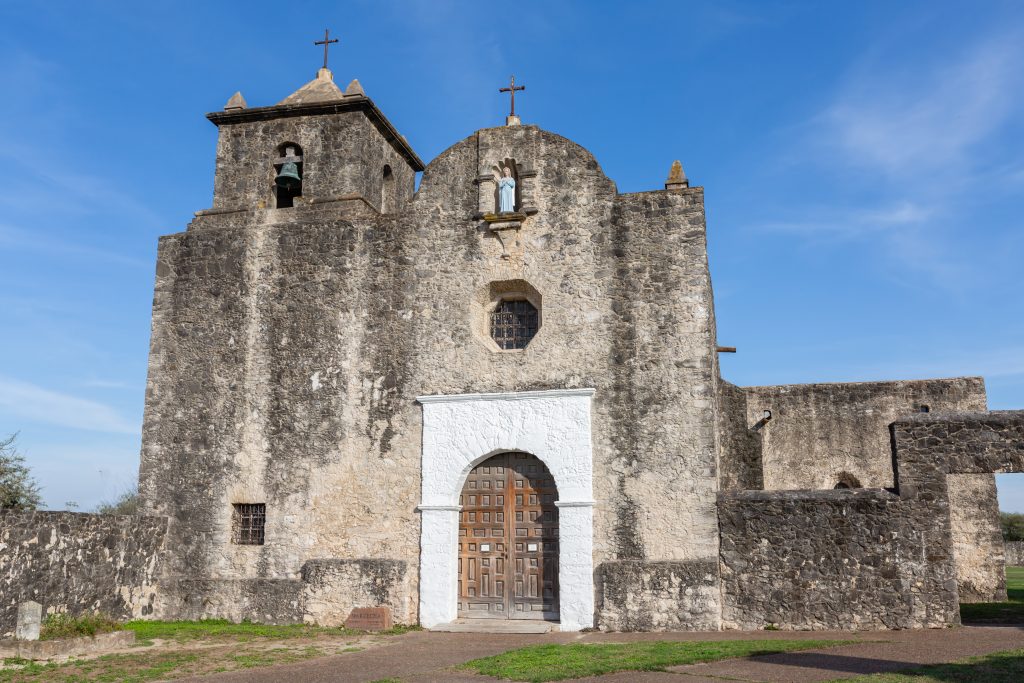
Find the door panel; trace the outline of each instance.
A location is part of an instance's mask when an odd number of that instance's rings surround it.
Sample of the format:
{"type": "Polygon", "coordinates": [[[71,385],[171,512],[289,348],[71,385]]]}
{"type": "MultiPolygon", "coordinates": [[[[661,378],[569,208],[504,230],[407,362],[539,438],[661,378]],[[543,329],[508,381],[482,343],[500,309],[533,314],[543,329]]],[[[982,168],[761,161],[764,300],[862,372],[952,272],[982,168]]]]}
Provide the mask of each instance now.
{"type": "Polygon", "coordinates": [[[544,464],[532,455],[512,452],[496,455],[474,468],[468,477],[460,497],[459,560],[459,617],[482,618],[558,619],[558,537],[556,491],[553,479],[544,464]]]}

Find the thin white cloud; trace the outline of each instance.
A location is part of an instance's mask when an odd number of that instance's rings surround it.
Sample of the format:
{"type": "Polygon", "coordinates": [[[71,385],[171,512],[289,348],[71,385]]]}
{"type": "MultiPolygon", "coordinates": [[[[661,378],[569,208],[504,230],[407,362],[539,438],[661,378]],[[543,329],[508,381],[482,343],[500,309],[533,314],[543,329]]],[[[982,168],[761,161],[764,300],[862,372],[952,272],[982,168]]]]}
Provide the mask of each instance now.
{"type": "MultiPolygon", "coordinates": [[[[976,210],[992,199],[994,186],[1014,193],[1023,147],[1010,130],[1024,115],[1024,31],[1012,27],[965,39],[962,48],[907,62],[904,44],[877,44],[851,69],[830,100],[817,111],[784,156],[791,168],[798,165],[837,179],[837,200],[808,210],[800,216],[769,216],[753,230],[799,236],[806,248],[827,248],[851,242],[872,243],[875,262],[884,264],[883,277],[911,287],[927,284],[961,298],[1008,275],[995,271],[998,259],[977,248],[963,228],[978,220],[976,210]]],[[[1005,241],[1006,226],[992,225],[984,234],[990,242],[1005,241]]]]}
{"type": "Polygon", "coordinates": [[[66,427],[92,431],[138,435],[141,427],[123,417],[112,407],[93,401],[53,391],[23,381],[0,377],[0,411],[11,417],[66,427]]]}
{"type": "Polygon", "coordinates": [[[931,210],[912,202],[903,201],[874,209],[850,211],[838,211],[832,207],[822,207],[811,211],[815,218],[796,221],[780,221],[768,222],[754,227],[761,230],[776,232],[835,237],[855,238],[924,223],[932,214],[931,210]]]}
{"type": "Polygon", "coordinates": [[[59,254],[86,259],[99,260],[126,265],[145,268],[152,267],[149,262],[123,254],[112,251],[52,238],[42,234],[35,234],[29,231],[9,225],[0,224],[0,247],[30,251],[40,251],[51,254],[59,254]]]}
{"type": "Polygon", "coordinates": [[[834,144],[840,160],[890,174],[912,174],[929,183],[936,183],[935,173],[944,176],[961,175],[979,165],[973,153],[977,146],[995,133],[1020,110],[1023,81],[1021,68],[1024,63],[1024,43],[1021,36],[1015,33],[996,37],[989,36],[963,52],[950,54],[948,62],[924,68],[899,68],[889,59],[861,67],[822,114],[823,134],[834,144]]]}

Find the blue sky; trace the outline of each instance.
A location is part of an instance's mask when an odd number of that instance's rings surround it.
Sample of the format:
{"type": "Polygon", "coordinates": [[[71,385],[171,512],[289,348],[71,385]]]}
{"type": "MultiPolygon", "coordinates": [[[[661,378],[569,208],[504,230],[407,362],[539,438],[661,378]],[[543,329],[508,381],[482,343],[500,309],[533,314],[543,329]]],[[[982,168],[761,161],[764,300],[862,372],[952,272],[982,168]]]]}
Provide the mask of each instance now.
{"type": "MultiPolygon", "coordinates": [[[[328,26],[342,41],[332,49],[331,66],[342,85],[355,77],[426,161],[478,128],[501,124],[508,101],[496,92],[512,72],[528,89],[516,99],[523,120],[567,136],[591,149],[621,192],[660,188],[673,158],[680,158],[693,183],[705,186],[720,343],[739,346],[739,354],[723,357],[723,375],[739,385],[984,375],[992,409],[1024,408],[1024,7],[1016,2],[526,2],[70,2],[0,3],[0,79],[5,105],[0,111],[0,305],[7,333],[0,335],[0,434],[20,430],[20,443],[54,508],[71,499],[86,509],[115,495],[136,477],[157,236],[183,230],[193,212],[211,205],[216,128],[202,117],[240,89],[252,107],[275,103],[313,77],[322,55],[312,44],[328,26]]],[[[1003,508],[1024,512],[1024,474],[999,478],[1003,508]]]]}

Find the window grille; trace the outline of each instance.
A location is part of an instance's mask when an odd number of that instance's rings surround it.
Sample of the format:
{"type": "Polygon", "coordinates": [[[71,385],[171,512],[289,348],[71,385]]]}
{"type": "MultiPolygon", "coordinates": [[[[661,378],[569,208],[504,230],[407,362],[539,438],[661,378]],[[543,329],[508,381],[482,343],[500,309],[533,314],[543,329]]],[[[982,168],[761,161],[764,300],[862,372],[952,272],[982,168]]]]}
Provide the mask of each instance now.
{"type": "Polygon", "coordinates": [[[263,545],[265,533],[266,504],[234,504],[233,529],[233,543],[244,545],[263,545]]]}
{"type": "Polygon", "coordinates": [[[527,300],[505,300],[498,303],[491,315],[491,336],[501,349],[524,349],[538,331],[539,321],[538,310],[527,300]]]}

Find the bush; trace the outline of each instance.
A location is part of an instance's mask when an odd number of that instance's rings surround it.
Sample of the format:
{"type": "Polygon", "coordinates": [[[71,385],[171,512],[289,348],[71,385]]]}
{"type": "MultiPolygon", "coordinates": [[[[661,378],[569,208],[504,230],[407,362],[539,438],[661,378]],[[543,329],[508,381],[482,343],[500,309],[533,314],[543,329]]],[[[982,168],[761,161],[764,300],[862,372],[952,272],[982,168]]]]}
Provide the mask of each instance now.
{"type": "Polygon", "coordinates": [[[110,617],[102,614],[86,615],[75,617],[65,614],[50,614],[41,625],[40,640],[48,640],[89,636],[121,630],[124,626],[110,617]]]}

